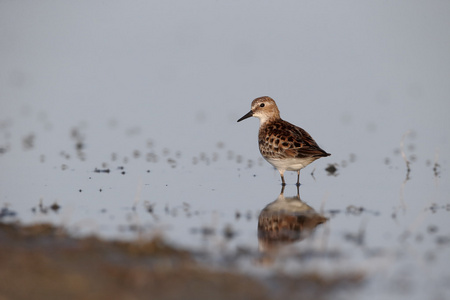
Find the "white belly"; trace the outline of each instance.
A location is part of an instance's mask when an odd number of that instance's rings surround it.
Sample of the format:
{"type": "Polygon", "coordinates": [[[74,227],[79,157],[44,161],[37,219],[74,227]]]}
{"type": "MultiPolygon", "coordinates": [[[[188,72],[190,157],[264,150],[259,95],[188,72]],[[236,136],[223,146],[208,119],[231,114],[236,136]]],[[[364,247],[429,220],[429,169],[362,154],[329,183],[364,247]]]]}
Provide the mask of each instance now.
{"type": "Polygon", "coordinates": [[[312,158],[303,158],[281,159],[274,159],[266,158],[266,160],[276,168],[279,170],[296,171],[300,170],[308,165],[316,159],[312,158]]]}

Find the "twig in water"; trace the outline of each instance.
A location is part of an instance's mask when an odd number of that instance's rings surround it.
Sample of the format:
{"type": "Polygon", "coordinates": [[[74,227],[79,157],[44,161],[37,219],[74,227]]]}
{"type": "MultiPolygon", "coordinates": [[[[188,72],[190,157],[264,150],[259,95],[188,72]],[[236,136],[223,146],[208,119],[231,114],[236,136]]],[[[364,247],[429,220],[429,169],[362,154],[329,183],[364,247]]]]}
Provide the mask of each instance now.
{"type": "Polygon", "coordinates": [[[404,151],[404,142],[405,138],[412,132],[409,130],[403,135],[400,145],[401,153],[401,155],[404,160],[406,164],[407,170],[405,182],[406,181],[410,179],[409,175],[410,175],[411,168],[410,167],[410,162],[406,156],[405,152],[404,151]]]}

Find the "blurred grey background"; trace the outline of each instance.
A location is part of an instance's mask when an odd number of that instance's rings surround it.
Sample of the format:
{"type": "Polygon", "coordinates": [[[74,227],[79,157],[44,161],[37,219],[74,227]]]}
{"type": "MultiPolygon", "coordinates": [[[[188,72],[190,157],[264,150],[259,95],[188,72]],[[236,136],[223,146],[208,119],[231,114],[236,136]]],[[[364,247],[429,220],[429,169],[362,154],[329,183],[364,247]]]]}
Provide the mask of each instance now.
{"type": "Polygon", "coordinates": [[[258,96],[269,95],[277,101],[283,118],[308,130],[328,152],[334,153],[353,148],[398,143],[403,133],[411,128],[423,136],[425,144],[449,150],[447,133],[439,129],[450,128],[450,1],[140,1],[2,1],[0,7],[0,117],[22,127],[17,118],[25,115],[44,120],[57,139],[58,135],[67,135],[69,128],[81,122],[93,130],[106,124],[138,129],[159,143],[184,149],[203,147],[222,141],[245,152],[257,154],[256,144],[247,142],[249,138],[256,139],[256,124],[235,124],[236,120],[250,109],[250,102],[258,96]],[[360,138],[370,136],[366,142],[360,138]]]}

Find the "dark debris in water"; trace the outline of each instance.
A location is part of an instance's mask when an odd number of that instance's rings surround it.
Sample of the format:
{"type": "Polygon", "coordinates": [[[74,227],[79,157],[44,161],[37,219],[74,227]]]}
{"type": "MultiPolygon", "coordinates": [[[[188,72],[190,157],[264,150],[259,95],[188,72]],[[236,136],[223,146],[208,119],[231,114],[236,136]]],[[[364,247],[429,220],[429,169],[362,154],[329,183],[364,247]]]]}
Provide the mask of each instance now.
{"type": "Polygon", "coordinates": [[[235,237],[237,233],[232,227],[231,225],[226,225],[222,231],[225,238],[229,240],[235,237]]]}
{"type": "Polygon", "coordinates": [[[96,173],[109,173],[111,172],[109,168],[107,169],[101,169],[95,168],[94,171],[96,173]]]}
{"type": "Polygon", "coordinates": [[[439,177],[440,173],[440,165],[436,162],[433,167],[434,176],[437,177],[439,177]]]}
{"type": "Polygon", "coordinates": [[[18,214],[14,211],[13,211],[6,207],[5,207],[0,210],[0,220],[8,217],[14,217],[18,214]]]}
{"type": "Polygon", "coordinates": [[[432,203],[429,207],[424,210],[429,210],[433,213],[436,213],[437,211],[442,210],[450,211],[450,203],[445,205],[439,205],[436,203],[432,203]]]}
{"type": "Polygon", "coordinates": [[[338,171],[337,165],[335,164],[328,164],[327,168],[325,168],[325,170],[328,174],[328,175],[332,176],[336,176],[338,175],[337,171],[338,171]]]}
{"type": "Polygon", "coordinates": [[[349,205],[346,209],[346,213],[349,214],[357,216],[360,215],[365,212],[365,213],[369,213],[375,216],[378,216],[380,213],[376,211],[372,211],[367,209],[363,207],[353,206],[355,205],[349,205]]]}
{"type": "Polygon", "coordinates": [[[3,154],[7,152],[8,151],[8,147],[4,146],[0,146],[0,154],[3,154]]]}
{"type": "Polygon", "coordinates": [[[32,149],[34,147],[35,143],[35,135],[32,133],[31,133],[23,137],[22,144],[24,149],[27,150],[32,149]]]}
{"type": "Polygon", "coordinates": [[[449,245],[450,243],[450,236],[438,236],[436,239],[436,243],[439,245],[449,245]]]}
{"type": "Polygon", "coordinates": [[[192,228],[191,231],[192,234],[200,234],[204,237],[212,236],[215,235],[216,232],[214,228],[206,226],[202,226],[204,227],[196,228],[192,228]]]}
{"type": "Polygon", "coordinates": [[[363,245],[365,240],[365,236],[364,231],[360,231],[356,233],[351,233],[349,232],[344,235],[344,237],[347,241],[352,242],[359,246],[363,245]]]}
{"type": "Polygon", "coordinates": [[[362,207],[357,207],[353,205],[351,205],[346,208],[346,212],[349,214],[356,215],[360,215],[364,210],[364,208],[362,207]]]}
{"type": "Polygon", "coordinates": [[[56,203],[53,203],[50,207],[50,209],[56,212],[58,212],[61,207],[60,205],[55,202],[56,203]]]}
{"type": "MultiPolygon", "coordinates": [[[[61,206],[56,202],[49,206],[45,206],[43,203],[43,199],[40,199],[39,203],[37,207],[32,207],[32,209],[31,209],[33,213],[37,213],[38,212],[42,214],[47,214],[49,211],[50,210],[56,213],[61,209],[61,206]]],[[[81,193],[81,190],[80,191],[81,193]]]]}

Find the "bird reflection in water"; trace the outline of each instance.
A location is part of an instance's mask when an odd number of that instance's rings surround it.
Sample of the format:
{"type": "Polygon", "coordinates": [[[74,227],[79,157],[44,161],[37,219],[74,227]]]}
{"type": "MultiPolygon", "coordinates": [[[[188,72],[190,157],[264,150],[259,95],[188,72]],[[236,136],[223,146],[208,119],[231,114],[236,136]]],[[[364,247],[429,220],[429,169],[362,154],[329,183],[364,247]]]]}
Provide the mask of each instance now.
{"type": "Polygon", "coordinates": [[[309,236],[318,225],[327,221],[328,219],[315,211],[312,207],[308,205],[300,199],[299,188],[297,185],[297,195],[292,197],[284,197],[284,191],[285,187],[283,186],[280,194],[276,200],[268,204],[261,212],[258,219],[258,232],[259,250],[263,255],[261,263],[269,263],[273,262],[274,257],[283,247],[302,240],[309,236]]]}

